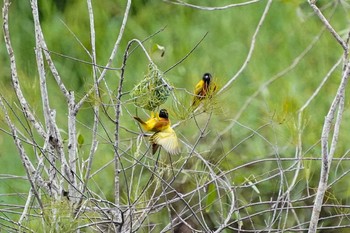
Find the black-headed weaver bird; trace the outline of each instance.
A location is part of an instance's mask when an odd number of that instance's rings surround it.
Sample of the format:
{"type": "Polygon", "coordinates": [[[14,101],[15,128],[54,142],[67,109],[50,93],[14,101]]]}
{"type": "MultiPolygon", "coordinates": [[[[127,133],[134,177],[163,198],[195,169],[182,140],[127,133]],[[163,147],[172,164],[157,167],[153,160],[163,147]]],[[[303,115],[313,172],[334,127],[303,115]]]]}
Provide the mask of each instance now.
{"type": "Polygon", "coordinates": [[[194,92],[194,96],[192,102],[192,108],[196,108],[200,103],[203,99],[207,98],[211,98],[215,92],[217,88],[216,84],[213,81],[212,75],[209,73],[205,73],[200,81],[196,84],[194,92]]]}
{"type": "Polygon", "coordinates": [[[163,128],[166,128],[169,124],[168,114],[167,110],[163,109],[161,109],[159,113],[154,114],[154,112],[151,112],[151,117],[145,122],[141,119],[138,117],[134,116],[134,119],[138,121],[141,125],[144,130],[146,131],[150,131],[155,132],[163,130],[163,128]]]}
{"type": "Polygon", "coordinates": [[[156,132],[150,137],[150,141],[152,145],[152,154],[155,154],[160,145],[165,150],[172,155],[177,154],[180,152],[178,139],[176,134],[174,130],[172,129],[170,119],[169,121],[168,113],[166,109],[161,109],[159,114],[154,115],[153,111],[150,118],[146,122],[142,121],[138,116],[133,118],[138,121],[141,125],[144,130],[149,131],[156,132]]]}

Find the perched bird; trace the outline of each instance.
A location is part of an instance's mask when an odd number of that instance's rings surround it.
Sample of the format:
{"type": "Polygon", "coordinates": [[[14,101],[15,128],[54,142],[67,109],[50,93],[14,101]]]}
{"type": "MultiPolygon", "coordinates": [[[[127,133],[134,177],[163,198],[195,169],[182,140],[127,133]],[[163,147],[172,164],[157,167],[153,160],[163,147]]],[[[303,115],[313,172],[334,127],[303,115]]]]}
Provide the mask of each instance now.
{"type": "Polygon", "coordinates": [[[152,154],[155,154],[160,145],[165,150],[172,155],[177,154],[180,152],[178,139],[175,132],[171,127],[171,123],[168,117],[168,113],[166,109],[161,109],[159,114],[154,115],[153,111],[150,118],[145,122],[137,117],[133,118],[138,121],[141,125],[144,130],[149,131],[156,132],[150,137],[150,141],[152,145],[152,154]]]}
{"type": "Polygon", "coordinates": [[[205,73],[200,81],[196,84],[194,92],[194,95],[191,107],[195,108],[199,105],[202,100],[206,98],[211,98],[216,90],[217,88],[216,84],[212,81],[212,75],[209,73],[205,73]]]}

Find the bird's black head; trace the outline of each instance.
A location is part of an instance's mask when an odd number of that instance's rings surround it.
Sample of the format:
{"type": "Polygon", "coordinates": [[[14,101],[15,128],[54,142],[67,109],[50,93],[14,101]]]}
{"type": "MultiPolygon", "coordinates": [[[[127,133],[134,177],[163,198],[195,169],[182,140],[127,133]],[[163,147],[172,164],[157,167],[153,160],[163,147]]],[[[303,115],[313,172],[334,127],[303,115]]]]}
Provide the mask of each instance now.
{"type": "Polygon", "coordinates": [[[209,85],[210,82],[212,77],[210,73],[205,73],[203,76],[202,80],[209,85]]]}
{"type": "Polygon", "coordinates": [[[161,109],[159,113],[159,117],[164,118],[168,118],[168,113],[166,109],[161,109]]]}

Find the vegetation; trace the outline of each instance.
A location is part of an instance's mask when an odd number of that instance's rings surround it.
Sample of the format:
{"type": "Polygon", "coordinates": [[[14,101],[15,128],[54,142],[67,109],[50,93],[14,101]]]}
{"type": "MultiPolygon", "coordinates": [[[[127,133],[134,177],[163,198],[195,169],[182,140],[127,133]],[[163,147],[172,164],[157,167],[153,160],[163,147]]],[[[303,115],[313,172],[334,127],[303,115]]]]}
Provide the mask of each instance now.
{"type": "Polygon", "coordinates": [[[4,0],[3,5],[0,57],[1,63],[0,184],[0,228],[7,232],[254,232],[347,232],[350,225],[350,190],[348,185],[350,125],[349,102],[345,95],[350,66],[349,59],[349,2],[345,0],[317,1],[286,0],[220,1],[145,0],[139,1],[43,0],[19,1],[4,0]],[[170,119],[181,145],[181,154],[171,156],[162,150],[152,156],[148,133],[143,131],[133,116],[145,119],[161,108],[168,109],[170,119]],[[206,72],[211,72],[218,87],[213,98],[203,101],[203,105],[194,111],[191,107],[194,87],[206,72]]]}

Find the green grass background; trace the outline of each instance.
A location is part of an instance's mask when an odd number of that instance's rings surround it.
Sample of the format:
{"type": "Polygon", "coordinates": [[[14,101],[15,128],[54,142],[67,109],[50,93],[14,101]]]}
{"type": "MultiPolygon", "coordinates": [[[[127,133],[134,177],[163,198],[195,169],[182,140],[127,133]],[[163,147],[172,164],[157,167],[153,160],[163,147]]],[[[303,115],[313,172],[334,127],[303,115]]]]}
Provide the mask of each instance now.
{"type": "MultiPolygon", "coordinates": [[[[294,69],[264,89],[251,103],[239,118],[237,124],[221,137],[218,143],[212,146],[212,140],[229,125],[248,98],[268,80],[292,64],[293,60],[302,53],[323,28],[322,24],[305,2],[297,0],[275,0],[272,5],[256,39],[254,52],[248,65],[226,92],[218,98],[217,110],[211,118],[207,134],[197,148],[207,160],[214,163],[235,147],[218,166],[224,171],[254,160],[274,157],[294,158],[296,140],[297,111],[313,93],[329,70],[342,55],[342,50],[328,31],[324,31],[319,40],[294,69]],[[240,143],[246,136],[266,124],[259,134],[240,143]]],[[[252,37],[267,1],[261,1],[255,4],[218,11],[203,11],[155,0],[133,1],[125,33],[113,67],[120,67],[124,50],[128,41],[134,38],[142,40],[161,29],[166,28],[144,44],[161,70],[166,70],[187,54],[204,35],[208,33],[203,41],[186,60],[165,75],[174,87],[176,96],[187,106],[191,97],[186,91],[191,92],[203,73],[211,72],[221,87],[236,74],[247,57],[252,37]],[[166,48],[163,58],[151,51],[156,43],[166,48]]],[[[81,0],[67,1],[41,0],[39,4],[41,21],[46,41],[50,50],[85,61],[90,60],[81,44],[90,50],[90,34],[86,2],[81,0]]],[[[33,24],[29,1],[13,1],[10,8],[10,31],[23,90],[35,113],[42,118],[38,75],[35,62],[33,24]]],[[[303,157],[320,158],[320,139],[323,122],[337,89],[341,76],[340,66],[304,112],[303,157]]],[[[118,34],[126,5],[126,1],[93,1],[95,18],[97,61],[99,65],[105,65],[118,34]]],[[[74,90],[78,99],[93,85],[91,66],[56,55],[52,55],[63,80],[70,90],[74,90]]],[[[3,131],[0,135],[0,174],[26,175],[10,135],[3,131]]],[[[24,204],[29,186],[26,181],[19,179],[0,179],[0,203],[24,204]]],[[[127,61],[124,91],[131,90],[142,78],[147,71],[148,61],[141,50],[137,48],[127,61]]],[[[320,161],[306,161],[298,179],[293,198],[297,198],[317,189],[320,161]]],[[[337,1],[318,1],[319,5],[325,5],[324,13],[342,37],[348,29],[349,9],[344,5],[331,6],[337,1]]],[[[15,109],[16,100],[11,83],[9,61],[1,35],[0,58],[1,92],[15,109]]],[[[232,184],[243,185],[246,179],[259,179],[267,172],[277,168],[276,162],[267,162],[245,167],[232,173],[232,184]]],[[[57,110],[57,121],[61,130],[67,133],[67,110],[64,98],[48,73],[48,84],[52,108],[57,110]]],[[[95,177],[89,188],[99,190],[100,194],[113,202],[113,166],[109,165],[95,177]]],[[[81,145],[79,153],[83,158],[87,156],[90,148],[89,133],[93,117],[91,105],[87,103],[79,113],[79,133],[83,135],[85,144],[81,145]]],[[[273,182],[264,182],[258,186],[260,194],[251,189],[239,192],[240,203],[248,203],[259,198],[267,200],[276,195],[279,185],[273,182]]],[[[335,158],[347,157],[350,125],[349,102],[346,98],[345,109],[335,158]]],[[[350,192],[344,175],[329,191],[327,202],[348,204],[350,192]]],[[[96,170],[113,158],[113,152],[105,131],[101,129],[101,144],[93,166],[96,170]]],[[[200,133],[193,120],[189,120],[175,129],[181,139],[193,144],[200,133]]],[[[136,107],[127,100],[131,97],[126,95],[121,123],[124,127],[138,132],[137,125],[126,111],[136,114],[136,107]]],[[[347,161],[333,163],[334,167],[330,180],[334,180],[350,168],[347,161]]],[[[172,123],[182,119],[171,98],[162,106],[169,109],[172,123]]],[[[112,90],[117,90],[119,71],[109,71],[105,79],[112,90]]],[[[121,137],[125,148],[135,141],[135,136],[122,130],[121,137]]],[[[113,139],[114,124],[102,115],[101,121],[113,139]]],[[[226,5],[233,1],[199,1],[204,5],[226,5]]],[[[200,126],[204,125],[207,116],[198,119],[200,126]]],[[[189,167],[200,166],[193,160],[189,160],[189,167]]],[[[2,117],[1,129],[9,131],[2,117]]],[[[302,212],[306,220],[310,214],[310,210],[302,212]]],[[[292,178],[293,172],[286,172],[287,180],[292,178]]],[[[189,191],[194,184],[186,180],[189,191]]],[[[283,167],[288,167],[293,162],[283,162],[283,167]]],[[[113,114],[111,107],[108,111],[113,114]]]]}

